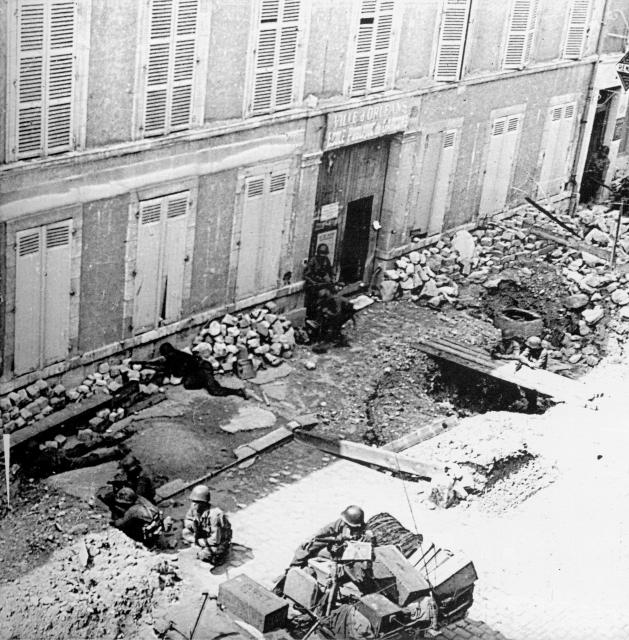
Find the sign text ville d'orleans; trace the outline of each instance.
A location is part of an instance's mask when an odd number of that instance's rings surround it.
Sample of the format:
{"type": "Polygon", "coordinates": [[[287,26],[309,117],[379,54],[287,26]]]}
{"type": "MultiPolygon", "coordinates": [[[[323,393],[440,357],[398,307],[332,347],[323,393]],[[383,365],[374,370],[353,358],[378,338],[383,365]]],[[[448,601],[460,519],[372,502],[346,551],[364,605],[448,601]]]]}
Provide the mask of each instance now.
{"type": "Polygon", "coordinates": [[[408,101],[397,101],[377,105],[361,107],[328,115],[325,149],[349,145],[405,130],[408,124],[410,105],[408,101]]]}

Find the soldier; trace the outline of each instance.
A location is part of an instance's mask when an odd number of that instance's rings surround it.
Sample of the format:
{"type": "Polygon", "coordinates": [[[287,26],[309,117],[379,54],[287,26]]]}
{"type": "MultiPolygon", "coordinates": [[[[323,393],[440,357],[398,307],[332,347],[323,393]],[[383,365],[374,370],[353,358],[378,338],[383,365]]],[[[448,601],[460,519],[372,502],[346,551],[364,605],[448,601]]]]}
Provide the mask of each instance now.
{"type": "Polygon", "coordinates": [[[135,456],[130,454],[124,457],[119,465],[127,481],[127,485],[135,491],[137,495],[141,496],[152,502],[155,497],[155,491],[151,479],[145,474],[139,461],[135,456]]]}
{"type": "Polygon", "coordinates": [[[212,365],[198,356],[175,348],[172,344],[166,342],[159,346],[160,357],[145,361],[132,361],[132,364],[140,364],[144,366],[153,368],[162,375],[182,378],[184,389],[205,389],[210,395],[219,396],[237,395],[245,399],[249,397],[246,390],[222,386],[215,378],[212,365]]]}
{"type": "Polygon", "coordinates": [[[305,567],[310,558],[319,557],[325,557],[329,558],[336,554],[346,541],[351,540],[375,543],[374,534],[366,528],[363,508],[356,505],[349,505],[341,514],[339,518],[321,529],[309,540],[301,544],[296,551],[289,566],[305,567]]]}
{"type": "Polygon", "coordinates": [[[225,513],[219,507],[211,507],[210,498],[210,489],[204,485],[198,485],[192,491],[190,495],[191,506],[184,518],[184,527],[182,531],[182,537],[185,542],[197,547],[197,558],[214,566],[224,563],[228,553],[232,537],[231,525],[225,513]]]}
{"type": "Polygon", "coordinates": [[[305,299],[306,315],[308,319],[315,319],[317,308],[319,292],[324,289],[331,289],[333,285],[333,270],[331,262],[329,258],[329,249],[327,244],[319,244],[316,250],[316,254],[308,262],[304,270],[303,276],[305,283],[305,299]]]}
{"type": "Polygon", "coordinates": [[[159,536],[164,530],[164,523],[162,515],[158,508],[149,501],[138,495],[131,489],[123,486],[118,492],[116,498],[117,503],[123,510],[122,516],[112,518],[110,524],[119,529],[129,537],[138,542],[150,547],[156,543],[159,536]]]}
{"type": "MultiPolygon", "coordinates": [[[[536,336],[532,336],[527,339],[525,343],[525,348],[518,358],[519,366],[525,365],[533,369],[546,369],[547,367],[549,354],[540,337],[536,336]]],[[[534,412],[538,410],[538,394],[535,390],[529,389],[524,389],[524,393],[528,404],[528,410],[534,412]]]]}

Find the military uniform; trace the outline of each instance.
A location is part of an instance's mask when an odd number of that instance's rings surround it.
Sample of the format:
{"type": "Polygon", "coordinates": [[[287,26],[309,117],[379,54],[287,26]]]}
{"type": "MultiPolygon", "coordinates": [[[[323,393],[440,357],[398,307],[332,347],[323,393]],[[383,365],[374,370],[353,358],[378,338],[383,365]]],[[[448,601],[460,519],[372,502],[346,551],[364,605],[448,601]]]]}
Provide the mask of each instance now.
{"type": "Polygon", "coordinates": [[[228,553],[231,541],[231,527],[223,511],[218,506],[207,509],[199,514],[193,504],[184,517],[184,527],[182,531],[182,537],[185,542],[198,547],[197,555],[199,559],[214,564],[219,564],[223,562],[228,553]]]}

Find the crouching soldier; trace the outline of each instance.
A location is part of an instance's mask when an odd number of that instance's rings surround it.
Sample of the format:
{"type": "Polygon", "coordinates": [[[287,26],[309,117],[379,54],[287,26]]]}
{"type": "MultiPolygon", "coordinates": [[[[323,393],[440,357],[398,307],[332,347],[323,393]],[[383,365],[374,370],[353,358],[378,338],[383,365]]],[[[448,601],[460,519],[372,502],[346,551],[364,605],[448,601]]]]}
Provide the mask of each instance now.
{"type": "Polygon", "coordinates": [[[162,513],[156,506],[146,499],[138,495],[131,489],[123,486],[116,494],[116,504],[122,510],[122,514],[119,518],[114,516],[110,524],[120,530],[134,540],[143,544],[148,547],[154,546],[158,540],[159,536],[165,531],[165,525],[162,513]]]}
{"type": "Polygon", "coordinates": [[[184,518],[184,527],[182,531],[183,540],[197,549],[197,558],[214,566],[222,564],[226,559],[229,552],[232,536],[231,525],[225,513],[219,507],[211,507],[210,500],[210,489],[204,485],[199,485],[192,490],[190,496],[191,506],[184,518]]]}

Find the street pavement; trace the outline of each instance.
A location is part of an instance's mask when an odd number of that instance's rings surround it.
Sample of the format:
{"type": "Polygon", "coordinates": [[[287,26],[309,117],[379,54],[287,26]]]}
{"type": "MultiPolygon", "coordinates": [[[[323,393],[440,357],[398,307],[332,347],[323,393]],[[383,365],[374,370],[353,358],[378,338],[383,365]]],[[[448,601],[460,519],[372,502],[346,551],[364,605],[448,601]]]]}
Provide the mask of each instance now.
{"type": "MultiPolygon", "coordinates": [[[[368,517],[383,510],[391,513],[410,529],[417,529],[439,545],[463,551],[474,562],[478,575],[474,603],[468,619],[439,633],[438,640],[498,639],[519,640],[626,640],[629,636],[629,552],[625,543],[629,538],[629,467],[625,452],[629,450],[629,433],[626,418],[629,408],[621,395],[617,401],[604,401],[599,411],[558,405],[541,417],[544,435],[535,447],[557,463],[558,480],[516,507],[500,515],[484,512],[475,504],[447,509],[429,509],[419,493],[419,486],[346,461],[335,462],[288,485],[277,484],[274,492],[232,514],[234,541],[248,552],[241,554],[241,567],[231,567],[212,577],[200,566],[194,567],[195,578],[189,581],[191,591],[205,589],[242,571],[268,587],[290,561],[294,548],[322,525],[334,519],[347,504],[356,503],[364,506],[368,517]]],[[[422,458],[421,443],[405,452],[422,458]]]]}

